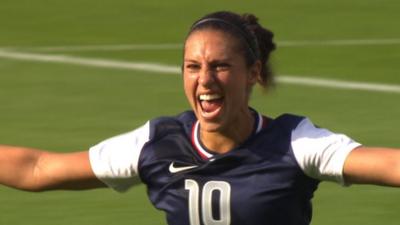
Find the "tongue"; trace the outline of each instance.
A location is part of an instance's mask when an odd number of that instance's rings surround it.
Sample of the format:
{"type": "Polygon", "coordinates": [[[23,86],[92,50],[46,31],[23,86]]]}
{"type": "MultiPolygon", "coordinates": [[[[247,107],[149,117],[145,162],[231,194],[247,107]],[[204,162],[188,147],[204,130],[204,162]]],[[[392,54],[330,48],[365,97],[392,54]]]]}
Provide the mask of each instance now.
{"type": "Polygon", "coordinates": [[[218,100],[201,101],[201,105],[203,110],[206,112],[212,112],[216,110],[220,107],[221,107],[223,101],[221,100],[223,99],[216,99],[218,100]]]}

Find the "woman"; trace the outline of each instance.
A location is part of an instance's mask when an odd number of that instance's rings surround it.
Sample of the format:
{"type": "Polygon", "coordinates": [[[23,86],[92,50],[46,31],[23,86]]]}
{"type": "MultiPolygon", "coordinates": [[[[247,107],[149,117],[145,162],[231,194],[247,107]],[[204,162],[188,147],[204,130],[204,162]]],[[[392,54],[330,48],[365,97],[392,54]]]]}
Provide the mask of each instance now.
{"type": "Polygon", "coordinates": [[[185,42],[183,69],[184,90],[192,109],[175,117],[163,117],[151,120],[141,127],[131,132],[106,140],[84,152],[62,154],[18,147],[0,146],[0,183],[23,190],[36,191],[55,189],[88,189],[108,186],[123,192],[140,180],[147,185],[151,202],[158,208],[166,211],[168,224],[196,225],[257,224],[307,225],[312,218],[310,201],[320,181],[334,181],[344,185],[362,183],[395,186],[400,186],[400,151],[394,149],[365,147],[345,136],[314,126],[307,118],[286,114],[274,119],[263,116],[248,105],[253,86],[258,83],[267,88],[273,83],[273,77],[268,63],[269,55],[275,48],[272,38],[273,34],[259,25],[255,16],[247,14],[242,16],[229,12],[218,12],[207,15],[192,25],[185,42]],[[7,171],[16,171],[11,174],[7,171]]]}

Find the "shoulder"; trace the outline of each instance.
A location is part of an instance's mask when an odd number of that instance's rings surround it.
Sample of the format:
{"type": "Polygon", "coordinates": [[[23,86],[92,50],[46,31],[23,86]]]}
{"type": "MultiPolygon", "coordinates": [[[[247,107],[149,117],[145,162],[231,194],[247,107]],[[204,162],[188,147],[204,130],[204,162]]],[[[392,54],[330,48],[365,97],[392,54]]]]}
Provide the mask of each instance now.
{"type": "Polygon", "coordinates": [[[302,122],[307,120],[309,121],[306,117],[298,115],[290,114],[283,114],[273,119],[268,119],[267,123],[267,127],[268,125],[274,129],[277,129],[289,135],[295,130],[297,129],[302,122]]]}
{"type": "Polygon", "coordinates": [[[191,111],[186,111],[184,112],[179,114],[175,116],[165,116],[156,118],[149,121],[149,135],[150,139],[159,137],[176,132],[180,132],[184,131],[186,133],[190,134],[192,127],[196,120],[195,114],[191,111]]]}
{"type": "Polygon", "coordinates": [[[305,116],[292,114],[288,113],[285,113],[280,115],[273,120],[278,121],[286,124],[296,123],[306,118],[305,116]]]}
{"type": "Polygon", "coordinates": [[[344,163],[349,153],[354,149],[361,145],[344,134],[333,132],[327,129],[315,125],[309,118],[297,116],[287,120],[294,120],[298,122],[290,123],[292,126],[290,133],[291,149],[299,165],[305,174],[316,179],[332,181],[344,184],[343,176],[342,172],[344,163]]]}
{"type": "MultiPolygon", "coordinates": [[[[90,148],[89,152],[91,164],[93,171],[97,177],[109,186],[119,191],[125,191],[137,181],[131,178],[138,176],[139,172],[139,158],[141,157],[143,150],[147,144],[158,142],[169,134],[179,133],[180,137],[184,137],[183,130],[195,121],[194,113],[187,111],[176,116],[155,118],[147,122],[143,125],[129,132],[109,138],[90,148]]],[[[184,138],[178,138],[179,141],[186,139],[184,138]]],[[[161,144],[161,145],[165,150],[165,145],[161,144]]]]}

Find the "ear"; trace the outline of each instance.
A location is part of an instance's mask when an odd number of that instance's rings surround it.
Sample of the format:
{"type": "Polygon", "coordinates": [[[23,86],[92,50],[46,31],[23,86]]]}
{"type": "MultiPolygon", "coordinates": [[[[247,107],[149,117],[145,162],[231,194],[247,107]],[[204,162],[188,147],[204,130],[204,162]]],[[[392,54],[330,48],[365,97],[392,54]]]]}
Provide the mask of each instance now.
{"type": "Polygon", "coordinates": [[[261,62],[262,61],[258,60],[251,66],[250,65],[249,72],[248,83],[251,87],[252,86],[257,83],[261,75],[261,71],[262,67],[261,62]]]}

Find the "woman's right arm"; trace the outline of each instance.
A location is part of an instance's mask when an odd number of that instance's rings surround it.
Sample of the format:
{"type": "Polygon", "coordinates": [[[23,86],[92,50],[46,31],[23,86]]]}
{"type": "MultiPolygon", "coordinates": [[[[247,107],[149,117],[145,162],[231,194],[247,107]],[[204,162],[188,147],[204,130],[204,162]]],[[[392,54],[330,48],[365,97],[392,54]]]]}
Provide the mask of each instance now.
{"type": "Polygon", "coordinates": [[[22,147],[4,146],[0,144],[0,184],[19,189],[29,191],[40,191],[61,189],[68,190],[77,190],[97,188],[102,187],[106,187],[105,184],[98,179],[93,172],[90,164],[88,151],[65,153],[57,153],[22,147]]]}

